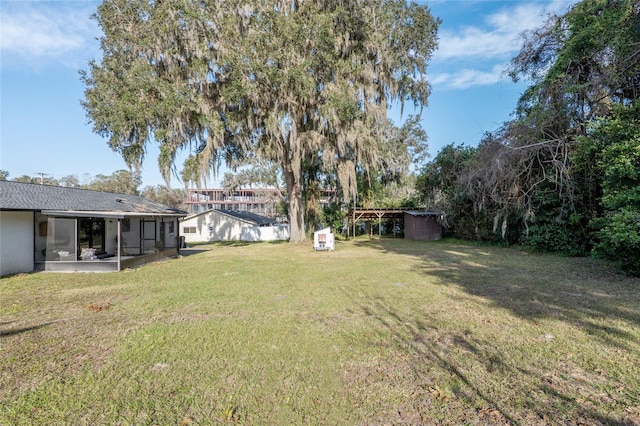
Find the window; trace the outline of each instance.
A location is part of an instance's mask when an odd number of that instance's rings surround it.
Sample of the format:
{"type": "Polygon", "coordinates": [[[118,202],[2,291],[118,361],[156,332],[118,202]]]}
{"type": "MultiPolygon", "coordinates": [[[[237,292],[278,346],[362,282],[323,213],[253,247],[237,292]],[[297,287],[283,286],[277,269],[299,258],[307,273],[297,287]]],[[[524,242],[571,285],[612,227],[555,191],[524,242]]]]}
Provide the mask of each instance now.
{"type": "Polygon", "coordinates": [[[184,227],[183,229],[183,233],[186,234],[190,234],[188,233],[195,234],[196,232],[196,227],[184,227]]]}
{"type": "Polygon", "coordinates": [[[175,222],[173,221],[169,222],[168,223],[168,233],[170,234],[174,234],[175,230],[175,222]]]}

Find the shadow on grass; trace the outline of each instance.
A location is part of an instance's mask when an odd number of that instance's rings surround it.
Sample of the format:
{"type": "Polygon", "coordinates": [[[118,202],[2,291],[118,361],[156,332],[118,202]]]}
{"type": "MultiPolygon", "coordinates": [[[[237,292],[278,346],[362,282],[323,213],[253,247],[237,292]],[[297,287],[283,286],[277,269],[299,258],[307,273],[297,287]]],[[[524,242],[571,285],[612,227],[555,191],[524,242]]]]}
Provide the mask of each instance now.
{"type": "MultiPolygon", "coordinates": [[[[547,319],[564,322],[582,330],[605,346],[637,356],[639,342],[636,335],[624,329],[624,322],[633,327],[640,326],[639,294],[640,280],[607,273],[598,262],[588,259],[570,259],[521,253],[516,250],[445,242],[414,242],[382,239],[355,243],[385,252],[414,256],[419,260],[420,272],[436,285],[453,286],[472,296],[487,300],[494,306],[508,311],[532,324],[547,319]]],[[[445,329],[429,324],[428,314],[419,320],[397,311],[392,304],[377,300],[361,301],[360,309],[367,316],[373,318],[389,331],[400,347],[409,348],[409,353],[418,359],[410,364],[416,377],[425,376],[423,364],[435,365],[457,379],[474,394],[499,413],[509,424],[520,424],[573,421],[559,418],[564,415],[578,416],[577,423],[616,425],[620,426],[635,423],[623,420],[624,412],[613,417],[601,405],[599,409],[581,399],[579,391],[565,387],[567,380],[560,384],[554,382],[553,371],[540,370],[537,366],[521,368],[492,341],[484,341],[469,334],[445,329]],[[510,380],[522,376],[522,383],[515,379],[514,385],[521,388],[519,397],[528,392],[524,408],[484,389],[484,383],[466,373],[473,365],[480,365],[487,374],[498,374],[510,380]]],[[[575,381],[576,385],[598,390],[597,379],[586,378],[586,382],[575,381]]],[[[626,402],[633,404],[638,399],[627,398],[626,402]]]]}
{"type": "Polygon", "coordinates": [[[200,248],[190,247],[186,247],[188,248],[181,248],[179,252],[180,256],[189,256],[206,252],[210,251],[210,249],[200,248]]]}
{"type": "MultiPolygon", "coordinates": [[[[502,356],[502,351],[494,342],[481,340],[469,334],[447,331],[423,321],[401,316],[393,307],[379,300],[369,304],[359,304],[361,311],[387,329],[398,347],[408,348],[411,360],[408,364],[418,389],[431,389],[430,394],[415,392],[414,409],[418,412],[429,411],[428,398],[443,398],[443,394],[434,396],[439,382],[459,381],[462,385],[454,387],[453,393],[458,401],[458,409],[444,408],[457,416],[450,424],[466,423],[476,416],[490,424],[526,425],[531,424],[591,424],[617,426],[627,426],[635,423],[607,416],[578,401],[574,394],[565,394],[556,389],[550,378],[535,369],[523,369],[513,364],[502,356]],[[478,367],[483,368],[487,374],[517,381],[501,383],[504,388],[497,394],[486,382],[468,374],[478,367]],[[482,401],[484,408],[480,409],[475,401],[478,397],[482,401]],[[486,412],[491,412],[491,420],[487,419],[486,412]],[[433,369],[439,369],[441,373],[434,373],[433,369]]],[[[445,395],[446,404],[457,404],[445,395]]]]}
{"type": "Polygon", "coordinates": [[[248,241],[234,240],[232,241],[217,241],[205,242],[189,243],[187,249],[193,249],[197,248],[205,250],[209,250],[218,247],[241,247],[254,245],[259,244],[280,245],[290,243],[287,241],[282,240],[270,241],[248,241]]]}
{"type": "MultiPolygon", "coordinates": [[[[52,322],[48,322],[32,326],[27,327],[15,328],[4,330],[0,329],[0,337],[7,337],[23,333],[41,328],[52,324],[52,322]]],[[[0,323],[0,325],[10,324],[8,323],[0,323]]]]}
{"type": "Polygon", "coordinates": [[[470,295],[489,300],[496,306],[507,309],[515,315],[529,321],[534,321],[549,318],[569,323],[580,328],[606,344],[628,350],[628,341],[639,343],[635,336],[617,326],[620,321],[640,327],[640,279],[621,276],[607,272],[601,264],[590,259],[565,258],[545,255],[533,255],[512,249],[443,242],[413,242],[383,239],[372,242],[360,243],[383,251],[415,256],[422,260],[422,273],[445,286],[457,286],[470,295]],[[603,319],[611,320],[603,324],[603,319]]]}

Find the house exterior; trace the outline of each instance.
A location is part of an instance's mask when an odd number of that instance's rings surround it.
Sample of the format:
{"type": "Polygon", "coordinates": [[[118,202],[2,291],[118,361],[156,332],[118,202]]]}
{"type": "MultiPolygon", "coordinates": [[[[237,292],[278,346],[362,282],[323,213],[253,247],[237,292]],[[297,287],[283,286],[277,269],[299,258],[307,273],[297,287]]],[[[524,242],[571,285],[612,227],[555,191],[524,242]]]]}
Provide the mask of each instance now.
{"type": "Polygon", "coordinates": [[[184,238],[186,243],[222,241],[265,241],[288,240],[290,236],[290,229],[288,224],[277,223],[274,219],[252,213],[226,210],[209,210],[209,211],[189,216],[180,221],[180,231],[184,238]]]}
{"type": "Polygon", "coordinates": [[[187,213],[138,196],[80,189],[5,181],[0,181],[0,275],[37,271],[92,271],[97,272],[116,271],[178,254],[179,244],[179,231],[178,220],[187,213]]]}

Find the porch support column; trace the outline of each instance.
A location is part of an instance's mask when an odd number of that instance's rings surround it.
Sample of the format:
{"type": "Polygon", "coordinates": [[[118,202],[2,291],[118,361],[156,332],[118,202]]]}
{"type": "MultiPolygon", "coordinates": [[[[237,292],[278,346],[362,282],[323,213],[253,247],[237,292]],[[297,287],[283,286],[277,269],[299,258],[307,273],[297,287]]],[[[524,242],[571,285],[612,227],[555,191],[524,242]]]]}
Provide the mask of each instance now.
{"type": "Polygon", "coordinates": [[[121,263],[122,247],[121,226],[122,219],[118,219],[117,222],[117,271],[121,271],[121,263]]]}

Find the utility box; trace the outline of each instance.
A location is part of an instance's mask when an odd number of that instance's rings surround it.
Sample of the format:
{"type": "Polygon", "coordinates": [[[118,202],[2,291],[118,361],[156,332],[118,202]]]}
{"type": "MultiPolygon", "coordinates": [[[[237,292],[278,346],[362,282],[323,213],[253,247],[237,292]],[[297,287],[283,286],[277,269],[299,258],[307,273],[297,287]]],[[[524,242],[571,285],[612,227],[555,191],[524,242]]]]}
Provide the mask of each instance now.
{"type": "Polygon", "coordinates": [[[316,251],[321,250],[334,250],[334,246],[335,244],[334,239],[334,235],[329,228],[325,228],[314,232],[314,248],[316,251]]]}

